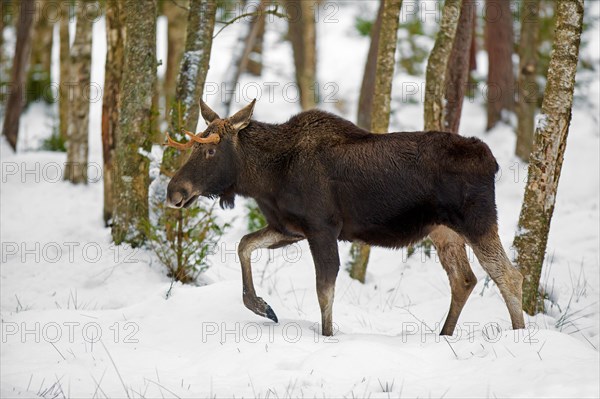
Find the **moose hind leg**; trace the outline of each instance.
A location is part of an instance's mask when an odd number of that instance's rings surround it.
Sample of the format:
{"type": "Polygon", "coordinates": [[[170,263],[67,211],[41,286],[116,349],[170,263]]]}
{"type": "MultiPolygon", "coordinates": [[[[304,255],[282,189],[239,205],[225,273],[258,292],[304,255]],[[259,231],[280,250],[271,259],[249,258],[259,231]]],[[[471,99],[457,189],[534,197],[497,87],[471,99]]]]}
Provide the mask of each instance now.
{"type": "Polygon", "coordinates": [[[334,298],[335,284],[340,265],[338,248],[336,236],[326,235],[321,235],[314,237],[309,237],[309,244],[315,265],[316,273],[316,284],[318,299],[321,311],[322,333],[325,336],[333,336],[333,321],[332,310],[334,298]]]}
{"type": "Polygon", "coordinates": [[[447,227],[441,226],[433,230],[429,235],[434,244],[441,263],[447,274],[449,279],[451,290],[451,302],[449,311],[445,322],[441,331],[441,335],[452,335],[456,326],[460,314],[469,296],[477,283],[476,277],[472,271],[468,260],[463,237],[447,227]]]}
{"type": "Polygon", "coordinates": [[[525,328],[522,306],[522,288],[523,276],[511,263],[501,243],[497,229],[497,225],[494,225],[486,235],[473,242],[470,243],[481,265],[498,287],[505,302],[510,315],[513,329],[520,329],[525,328]]]}
{"type": "Polygon", "coordinates": [[[251,266],[251,254],[255,249],[280,247],[294,243],[303,238],[287,236],[280,233],[267,226],[267,227],[247,235],[242,238],[238,247],[238,254],[241,262],[243,289],[243,301],[246,307],[256,314],[270,319],[275,322],[278,322],[277,316],[269,305],[261,298],[257,296],[253,282],[251,266]]]}

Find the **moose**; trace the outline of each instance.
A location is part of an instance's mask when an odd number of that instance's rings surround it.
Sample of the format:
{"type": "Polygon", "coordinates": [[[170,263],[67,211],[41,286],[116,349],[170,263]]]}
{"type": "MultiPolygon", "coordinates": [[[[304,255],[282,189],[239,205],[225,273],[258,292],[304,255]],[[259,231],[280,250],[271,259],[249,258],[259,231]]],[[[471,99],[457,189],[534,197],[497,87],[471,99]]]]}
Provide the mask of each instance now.
{"type": "Polygon", "coordinates": [[[222,208],[233,207],[236,195],[253,198],[266,218],[267,227],[243,237],[238,247],[243,283],[243,302],[252,312],[277,322],[277,316],[269,305],[257,295],[252,279],[251,252],[260,248],[278,248],[307,239],[316,270],[316,285],[322,320],[322,335],[333,335],[332,314],[335,282],[340,267],[337,240],[352,241],[390,248],[400,248],[430,237],[449,279],[451,290],[451,305],[440,334],[452,335],[462,309],[477,281],[468,261],[465,245],[470,246],[484,269],[498,286],[509,312],[513,329],[525,328],[522,307],[522,275],[510,262],[499,240],[495,199],[495,177],[498,165],[489,147],[477,138],[468,138],[445,132],[430,131],[373,134],[338,116],[319,110],[305,111],[280,124],[272,124],[251,120],[256,99],[231,117],[222,119],[200,99],[200,113],[209,127],[199,134],[183,131],[191,138],[185,143],[176,142],[167,134],[166,144],[181,150],[192,149],[189,159],[172,177],[167,190],[167,205],[176,208],[188,207],[200,196],[219,198],[222,208]]]}

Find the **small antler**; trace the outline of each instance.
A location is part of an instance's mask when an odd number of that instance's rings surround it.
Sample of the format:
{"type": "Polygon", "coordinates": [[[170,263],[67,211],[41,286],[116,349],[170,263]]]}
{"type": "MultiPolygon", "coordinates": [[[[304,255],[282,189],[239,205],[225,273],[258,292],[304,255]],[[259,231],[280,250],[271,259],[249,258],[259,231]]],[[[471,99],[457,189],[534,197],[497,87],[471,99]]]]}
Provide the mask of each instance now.
{"type": "Polygon", "coordinates": [[[191,148],[195,142],[202,144],[208,144],[212,143],[216,144],[220,142],[220,137],[218,134],[214,133],[205,138],[200,137],[191,132],[181,129],[184,133],[190,137],[189,141],[185,143],[179,143],[172,139],[168,132],[165,133],[167,140],[163,145],[168,146],[175,148],[179,150],[185,150],[191,148]]]}
{"type": "Polygon", "coordinates": [[[179,143],[172,139],[168,132],[165,132],[166,136],[167,142],[163,143],[164,146],[169,146],[175,148],[179,150],[185,150],[192,147],[192,146],[194,142],[192,141],[191,140],[185,143],[179,143]]]}
{"type": "Polygon", "coordinates": [[[197,135],[191,132],[181,129],[185,134],[189,136],[192,140],[201,144],[209,144],[213,143],[215,144],[219,143],[220,139],[219,135],[215,133],[210,134],[209,136],[204,138],[197,135]]]}

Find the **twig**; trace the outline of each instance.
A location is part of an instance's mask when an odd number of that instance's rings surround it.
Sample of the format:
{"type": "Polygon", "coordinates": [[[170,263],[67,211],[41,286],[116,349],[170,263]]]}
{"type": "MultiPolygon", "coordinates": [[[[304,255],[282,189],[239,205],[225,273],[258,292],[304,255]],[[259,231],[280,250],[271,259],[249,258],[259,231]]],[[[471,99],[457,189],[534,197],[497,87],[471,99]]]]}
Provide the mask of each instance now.
{"type": "Polygon", "coordinates": [[[226,27],[232,24],[238,20],[245,17],[252,16],[260,16],[268,14],[271,14],[280,18],[287,18],[287,15],[276,12],[278,11],[278,5],[274,9],[262,11],[263,10],[241,14],[228,21],[218,21],[218,23],[222,23],[224,24],[217,32],[213,37],[213,39],[217,37],[226,27]]]}
{"type": "Polygon", "coordinates": [[[454,354],[456,358],[457,359],[458,359],[458,355],[457,354],[450,343],[446,337],[447,336],[443,336],[443,337],[445,341],[448,345],[454,354]]]}
{"type": "Polygon", "coordinates": [[[110,360],[117,374],[124,389],[128,399],[130,399],[129,393],[127,388],[117,367],[113,359],[108,350],[104,344],[102,340],[100,340],[100,342],[109,357],[110,360]]]}
{"type": "Polygon", "coordinates": [[[50,343],[53,347],[59,354],[63,359],[63,360],[67,360],[66,359],[64,356],[54,344],[55,343],[51,342],[50,343]]]}

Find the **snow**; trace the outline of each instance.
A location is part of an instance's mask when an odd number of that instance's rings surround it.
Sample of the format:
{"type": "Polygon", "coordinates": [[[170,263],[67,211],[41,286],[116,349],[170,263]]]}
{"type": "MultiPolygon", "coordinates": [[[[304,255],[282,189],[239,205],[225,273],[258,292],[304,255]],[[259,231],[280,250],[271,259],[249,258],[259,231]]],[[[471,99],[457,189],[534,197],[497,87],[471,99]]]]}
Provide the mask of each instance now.
{"type": "MultiPolygon", "coordinates": [[[[428,258],[418,251],[408,259],[406,250],[373,249],[366,285],[353,281],[343,269],[338,277],[334,310],[337,335],[327,339],[316,332],[320,318],[312,260],[306,242],[283,249],[257,251],[253,257],[254,280],[259,294],[272,306],[280,321],[277,325],[246,310],[241,299],[241,275],[235,247],[247,230],[242,199],[233,211],[218,211],[218,217],[233,224],[210,258],[212,267],[200,277],[197,286],[173,285],[154,255],[149,251],[111,245],[110,231],[102,223],[102,182],[96,169],[102,165],[100,138],[101,103],[91,103],[90,132],[90,184],[84,187],[67,184],[60,177],[66,161],[65,154],[35,151],[43,138],[51,135],[53,109],[35,103],[22,118],[18,153],[13,155],[3,138],[0,147],[2,163],[1,188],[0,318],[2,331],[0,382],[0,397],[365,397],[599,397],[599,273],[599,138],[597,121],[598,95],[589,98],[595,111],[575,106],[548,244],[548,256],[542,276],[543,289],[548,292],[547,313],[527,318],[529,330],[511,331],[508,313],[496,286],[487,280],[472,252],[468,251],[478,282],[460,318],[456,335],[445,339],[435,334],[446,315],[451,295],[447,278],[435,256],[428,258]]],[[[322,107],[353,120],[369,40],[354,33],[353,20],[361,8],[346,2],[334,10],[337,23],[319,23],[319,87],[325,91],[332,82],[331,100],[322,107]]],[[[485,134],[485,112],[479,100],[465,102],[460,134],[479,137],[489,144],[501,165],[497,185],[500,236],[508,251],[515,233],[527,174],[526,165],[514,158],[515,137],[511,127],[502,125],[485,134]]],[[[280,122],[299,111],[288,85],[294,81],[290,45],[281,40],[285,25],[276,21],[266,35],[264,76],[258,79],[243,75],[232,112],[257,96],[255,119],[280,122]]],[[[394,81],[392,130],[423,128],[421,103],[401,103],[406,81],[421,87],[422,81],[399,72],[394,81]]],[[[236,23],[216,37],[207,81],[219,88],[237,40],[236,23]]],[[[94,25],[93,82],[103,82],[104,26],[102,19],[94,25]]],[[[348,260],[349,244],[339,244],[343,266],[348,260]]],[[[219,91],[206,95],[211,106],[220,102],[219,91]]],[[[160,158],[160,149],[154,148],[149,157],[160,158]]]]}
{"type": "Polygon", "coordinates": [[[535,118],[535,129],[536,131],[540,130],[544,130],[547,128],[548,124],[548,115],[544,114],[537,114],[535,118]]]}

